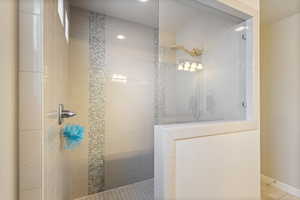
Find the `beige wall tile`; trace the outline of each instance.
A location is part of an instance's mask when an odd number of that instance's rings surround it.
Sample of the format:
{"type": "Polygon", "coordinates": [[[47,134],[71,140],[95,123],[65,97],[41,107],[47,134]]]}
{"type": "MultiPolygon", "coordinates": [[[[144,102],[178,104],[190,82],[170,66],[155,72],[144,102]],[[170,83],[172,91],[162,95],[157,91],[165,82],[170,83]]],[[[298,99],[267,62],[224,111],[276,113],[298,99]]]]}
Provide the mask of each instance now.
{"type": "Polygon", "coordinates": [[[42,193],[41,189],[37,188],[39,189],[28,190],[22,191],[20,193],[20,200],[41,200],[42,198],[42,193]]]}
{"type": "Polygon", "coordinates": [[[42,13],[41,12],[41,0],[19,0],[19,7],[20,11],[31,13],[38,14],[42,13]]]}
{"type": "Polygon", "coordinates": [[[26,72],[20,72],[19,75],[19,89],[20,93],[19,100],[19,107],[20,112],[19,129],[22,130],[41,130],[42,126],[42,74],[38,73],[26,72]]]}
{"type": "Polygon", "coordinates": [[[20,144],[19,150],[20,162],[20,166],[30,166],[39,167],[41,166],[42,156],[42,138],[41,131],[31,131],[27,132],[27,131],[22,132],[21,130],[19,140],[20,140],[19,144],[20,144]]]}
{"type": "Polygon", "coordinates": [[[41,48],[41,24],[40,19],[41,21],[40,15],[33,14],[20,11],[20,16],[19,14],[20,21],[19,32],[20,30],[19,39],[20,42],[19,47],[19,53],[20,71],[33,71],[38,72],[42,71],[41,56],[42,55],[41,48]]]}
{"type": "Polygon", "coordinates": [[[33,166],[27,165],[29,166],[23,165],[25,166],[20,165],[20,180],[19,178],[20,184],[20,190],[22,191],[29,190],[33,189],[40,188],[42,183],[42,174],[41,165],[39,166],[33,166]]]}
{"type": "Polygon", "coordinates": [[[42,140],[41,131],[38,131],[34,132],[20,132],[20,143],[19,141],[20,147],[19,151],[20,153],[20,165],[19,163],[20,169],[20,180],[19,178],[20,183],[19,183],[21,192],[22,191],[27,190],[32,190],[38,188],[40,188],[42,183],[42,140]]]}

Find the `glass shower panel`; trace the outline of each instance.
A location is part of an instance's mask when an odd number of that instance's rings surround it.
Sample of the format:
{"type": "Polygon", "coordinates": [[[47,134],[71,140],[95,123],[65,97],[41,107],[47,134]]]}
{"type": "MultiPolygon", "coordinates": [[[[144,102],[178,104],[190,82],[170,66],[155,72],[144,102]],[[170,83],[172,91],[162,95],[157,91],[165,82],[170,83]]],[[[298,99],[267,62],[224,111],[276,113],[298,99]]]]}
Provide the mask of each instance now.
{"type": "Polygon", "coordinates": [[[72,82],[69,86],[70,97],[68,109],[73,110],[77,113],[76,117],[67,121],[85,127],[86,133],[84,141],[69,154],[72,176],[72,200],[90,194],[94,194],[109,190],[139,182],[151,183],[154,175],[154,142],[153,135],[156,116],[155,94],[158,51],[158,17],[157,0],[144,1],[120,0],[93,0],[89,1],[75,0],[71,2],[71,21],[69,58],[70,62],[69,69],[69,77],[72,77],[72,82]]]}
{"type": "Polygon", "coordinates": [[[188,0],[183,1],[179,0],[160,0],[159,7],[159,67],[158,71],[159,123],[180,123],[215,120],[240,120],[245,119],[247,103],[246,97],[247,37],[250,27],[248,27],[246,22],[241,19],[202,4],[198,1],[188,0]]]}

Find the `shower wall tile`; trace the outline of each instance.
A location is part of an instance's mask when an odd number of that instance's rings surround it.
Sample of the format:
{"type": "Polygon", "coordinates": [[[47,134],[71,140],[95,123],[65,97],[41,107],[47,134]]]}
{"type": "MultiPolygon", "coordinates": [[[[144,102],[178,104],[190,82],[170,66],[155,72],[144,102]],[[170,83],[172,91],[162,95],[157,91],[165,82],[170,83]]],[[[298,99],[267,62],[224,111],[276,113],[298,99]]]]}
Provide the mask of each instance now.
{"type": "Polygon", "coordinates": [[[77,159],[76,160],[75,155],[72,156],[74,157],[73,160],[71,162],[71,169],[72,183],[71,185],[72,199],[88,195],[88,187],[87,189],[88,182],[88,178],[87,174],[88,164],[87,159],[77,159]]]}
{"type": "Polygon", "coordinates": [[[30,190],[22,191],[20,193],[20,200],[41,200],[42,198],[42,190],[40,189],[32,189],[34,190],[30,190]]]}
{"type": "Polygon", "coordinates": [[[42,58],[41,43],[41,19],[40,15],[33,14],[20,11],[20,15],[19,16],[20,20],[19,33],[20,31],[19,38],[19,53],[20,71],[27,71],[38,72],[42,71],[42,66],[41,62],[42,58]]]}
{"type": "Polygon", "coordinates": [[[28,190],[32,190],[38,188],[40,188],[42,181],[42,140],[41,131],[36,131],[32,132],[20,132],[20,147],[19,151],[20,159],[20,189],[21,191],[28,190]]]}
{"type": "Polygon", "coordinates": [[[133,183],[147,179],[153,178],[153,168],[154,162],[153,157],[153,150],[149,149],[150,150],[138,151],[128,152],[124,152],[117,154],[109,154],[111,155],[106,154],[105,157],[105,189],[111,189],[116,187],[133,183]]]}
{"type": "MultiPolygon", "coordinates": [[[[154,173],[154,167],[148,167],[150,166],[154,166],[154,148],[153,150],[149,150],[149,151],[146,155],[142,157],[140,164],[140,169],[141,177],[150,178],[152,178],[154,173]]],[[[154,140],[153,138],[152,141],[154,140]]]]}
{"type": "Polygon", "coordinates": [[[42,154],[41,134],[40,132],[32,133],[26,132],[28,133],[22,132],[20,136],[20,180],[19,178],[20,184],[20,190],[23,191],[36,189],[41,187],[42,181],[42,157],[41,152],[42,154]]]}
{"type": "Polygon", "coordinates": [[[21,131],[20,134],[20,145],[19,149],[20,161],[20,165],[23,166],[35,166],[40,167],[41,163],[42,149],[42,138],[41,131],[21,131]]]}
{"type": "Polygon", "coordinates": [[[106,101],[105,130],[105,185],[107,189],[147,179],[153,177],[153,135],[154,113],[154,89],[155,67],[155,30],[145,26],[120,19],[112,17],[107,17],[106,26],[106,65],[110,74],[121,74],[127,77],[127,84],[116,83],[110,80],[106,82],[106,101]],[[115,36],[121,34],[126,36],[126,40],[118,40],[115,36]],[[125,113],[131,113],[125,117],[123,117],[125,113]],[[143,165],[144,162],[150,165],[143,165]]]}
{"type": "Polygon", "coordinates": [[[42,37],[41,4],[42,0],[19,0],[19,130],[19,192],[20,200],[42,200],[42,104],[43,85],[42,46],[42,37]]]}
{"type": "Polygon", "coordinates": [[[35,14],[41,14],[41,0],[19,0],[19,10],[25,12],[35,14]]]}
{"type": "Polygon", "coordinates": [[[42,183],[42,175],[41,164],[37,165],[39,166],[29,165],[20,165],[20,180],[19,178],[20,184],[20,188],[22,191],[25,190],[29,190],[33,189],[40,188],[42,183]]]}
{"type": "Polygon", "coordinates": [[[20,116],[19,126],[20,130],[41,130],[42,126],[42,74],[40,73],[24,72],[20,72],[19,75],[19,118],[20,116]]]}

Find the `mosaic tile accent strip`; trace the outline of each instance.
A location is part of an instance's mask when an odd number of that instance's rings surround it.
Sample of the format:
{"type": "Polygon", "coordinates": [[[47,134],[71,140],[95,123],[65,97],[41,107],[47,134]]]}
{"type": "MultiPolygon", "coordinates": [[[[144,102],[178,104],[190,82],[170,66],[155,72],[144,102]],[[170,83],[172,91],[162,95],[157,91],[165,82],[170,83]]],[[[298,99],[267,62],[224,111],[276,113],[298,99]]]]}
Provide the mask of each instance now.
{"type": "Polygon", "coordinates": [[[89,126],[88,163],[88,194],[94,194],[99,192],[104,189],[104,146],[105,124],[105,92],[104,94],[105,83],[105,16],[97,13],[90,13],[89,22],[89,54],[90,58],[89,79],[89,126]]]}

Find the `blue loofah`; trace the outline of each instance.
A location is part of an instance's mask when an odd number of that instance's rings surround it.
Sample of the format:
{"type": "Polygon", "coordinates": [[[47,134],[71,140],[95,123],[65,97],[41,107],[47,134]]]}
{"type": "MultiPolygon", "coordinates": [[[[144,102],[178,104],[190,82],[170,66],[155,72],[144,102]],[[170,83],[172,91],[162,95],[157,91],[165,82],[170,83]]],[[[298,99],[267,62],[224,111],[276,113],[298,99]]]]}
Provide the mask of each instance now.
{"type": "Polygon", "coordinates": [[[66,125],[63,130],[63,134],[65,139],[65,149],[73,149],[77,147],[80,144],[84,137],[84,128],[78,125],[66,125]]]}

